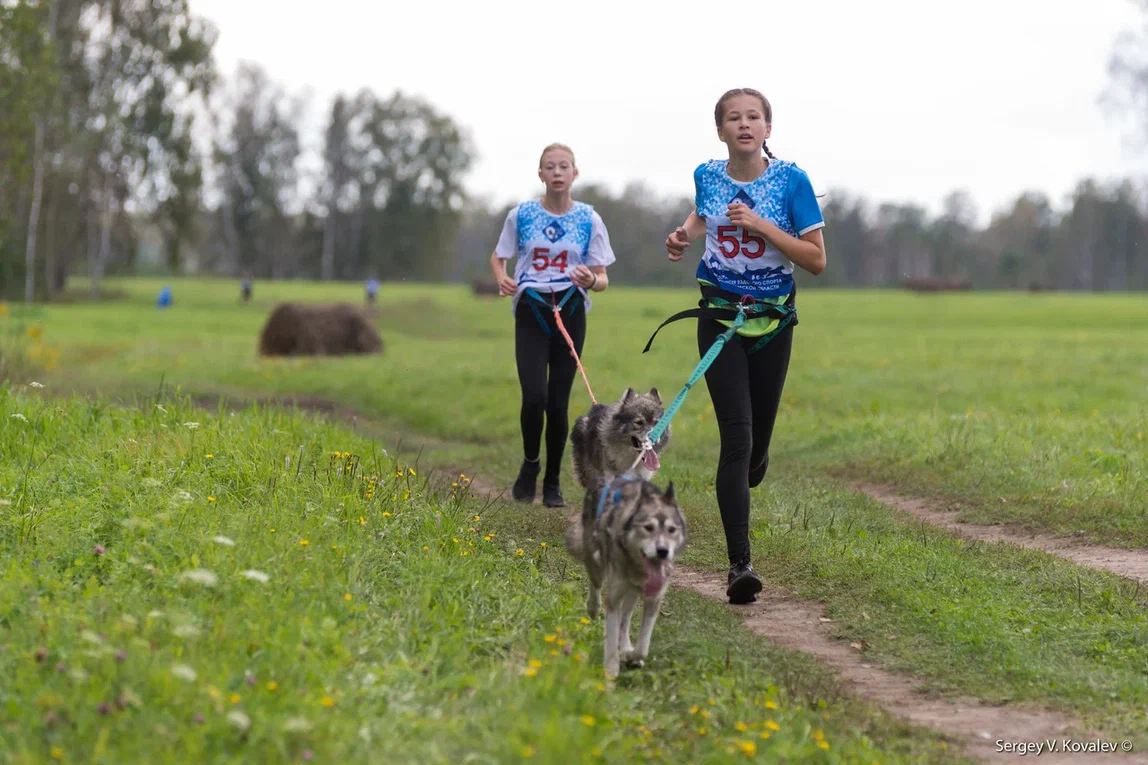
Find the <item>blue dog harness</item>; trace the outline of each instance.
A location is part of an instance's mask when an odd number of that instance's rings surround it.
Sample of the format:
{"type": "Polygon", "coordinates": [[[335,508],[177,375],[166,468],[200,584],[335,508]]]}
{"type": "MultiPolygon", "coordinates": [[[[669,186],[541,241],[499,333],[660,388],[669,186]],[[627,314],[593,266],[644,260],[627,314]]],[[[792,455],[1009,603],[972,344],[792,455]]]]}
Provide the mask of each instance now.
{"type": "Polygon", "coordinates": [[[639,482],[643,479],[628,472],[609,481],[603,488],[600,494],[597,506],[595,517],[600,517],[603,511],[606,502],[607,496],[611,496],[611,502],[616,503],[621,499],[623,485],[639,482]],[[616,485],[620,480],[622,485],[616,485]]]}

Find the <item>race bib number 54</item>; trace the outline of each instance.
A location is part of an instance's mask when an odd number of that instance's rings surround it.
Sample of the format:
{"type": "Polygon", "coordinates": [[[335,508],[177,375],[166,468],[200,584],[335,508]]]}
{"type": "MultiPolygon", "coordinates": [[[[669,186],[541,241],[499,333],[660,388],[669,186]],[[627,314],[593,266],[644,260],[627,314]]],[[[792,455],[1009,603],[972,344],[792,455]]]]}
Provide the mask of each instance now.
{"type": "Polygon", "coordinates": [[[567,268],[568,260],[568,251],[564,250],[555,254],[551,252],[550,248],[541,247],[537,247],[533,250],[531,262],[535,272],[554,271],[564,275],[567,268]]]}

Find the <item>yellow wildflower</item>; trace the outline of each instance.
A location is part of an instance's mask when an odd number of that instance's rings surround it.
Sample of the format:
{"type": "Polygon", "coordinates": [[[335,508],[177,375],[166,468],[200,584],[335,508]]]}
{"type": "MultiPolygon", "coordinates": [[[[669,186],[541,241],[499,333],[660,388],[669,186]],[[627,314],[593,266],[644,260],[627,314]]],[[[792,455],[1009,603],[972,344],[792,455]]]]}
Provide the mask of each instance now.
{"type": "Polygon", "coordinates": [[[366,521],[365,517],[360,516],[359,523],[361,525],[366,525],[367,521],[366,521]]]}
{"type": "Polygon", "coordinates": [[[524,550],[521,548],[517,548],[516,553],[517,557],[523,557],[524,555],[524,550]]]}
{"type": "Polygon", "coordinates": [[[552,643],[556,641],[557,637],[553,634],[549,634],[544,636],[544,641],[548,643],[552,643]]]}
{"type": "Polygon", "coordinates": [[[586,625],[590,624],[590,619],[587,617],[582,617],[580,621],[582,625],[586,625]]]}
{"type": "Polygon", "coordinates": [[[543,666],[542,662],[535,659],[529,660],[529,666],[537,669],[543,666]]]}
{"type": "Polygon", "coordinates": [[[207,459],[213,459],[213,454],[206,454],[205,457],[207,459]]]}
{"type": "Polygon", "coordinates": [[[737,746],[745,755],[751,757],[756,755],[757,747],[755,743],[747,740],[738,742],[737,746]]]}
{"type": "Polygon", "coordinates": [[[817,746],[823,750],[828,750],[830,747],[829,743],[823,740],[817,742],[817,746]]]}
{"type": "Polygon", "coordinates": [[[771,700],[767,700],[764,706],[768,709],[773,710],[777,710],[778,706],[775,702],[771,700]]]}
{"type": "Polygon", "coordinates": [[[596,723],[596,719],[590,715],[582,715],[581,721],[584,725],[593,727],[596,723]]]}
{"type": "Polygon", "coordinates": [[[349,593],[345,593],[344,598],[344,600],[348,602],[352,600],[352,595],[349,593]]]}
{"type": "Polygon", "coordinates": [[[207,499],[209,503],[214,503],[217,499],[213,496],[208,496],[208,498],[207,499]]]}
{"type": "Polygon", "coordinates": [[[309,541],[306,539],[301,539],[298,544],[303,547],[305,547],[309,545],[309,541]]]}
{"type": "Polygon", "coordinates": [[[235,704],[240,703],[241,699],[240,694],[232,694],[229,698],[230,703],[235,704]]]}
{"type": "Polygon", "coordinates": [[[382,513],[382,517],[390,517],[393,515],[390,513],[391,512],[385,511],[382,513]]]}
{"type": "Polygon", "coordinates": [[[58,760],[63,759],[64,755],[64,750],[57,746],[53,746],[50,750],[50,756],[54,759],[58,760]]]}
{"type": "Polygon", "coordinates": [[[332,697],[328,696],[323,696],[320,702],[324,707],[329,708],[333,707],[335,705],[335,701],[332,697]]]}
{"type": "Polygon", "coordinates": [[[522,749],[521,753],[523,757],[529,758],[534,757],[535,751],[531,746],[527,746],[522,749]]]}
{"type": "Polygon", "coordinates": [[[699,706],[695,705],[690,708],[689,713],[692,715],[696,715],[699,710],[699,706]]]}
{"type": "Polygon", "coordinates": [[[775,732],[780,730],[780,726],[773,720],[769,720],[764,723],[765,727],[770,729],[770,730],[775,732]]]}
{"type": "Polygon", "coordinates": [[[772,734],[768,731],[764,731],[760,734],[760,738],[764,740],[768,740],[771,736],[772,734]]]}
{"type": "Polygon", "coordinates": [[[532,678],[536,676],[538,672],[538,669],[534,667],[529,667],[524,670],[526,677],[532,678]]]}
{"type": "Polygon", "coordinates": [[[278,683],[274,681],[271,681],[266,684],[266,689],[272,692],[276,691],[278,687],[278,683]]]}
{"type": "Polygon", "coordinates": [[[748,726],[743,722],[738,721],[735,725],[735,729],[739,732],[745,732],[748,730],[748,726]]]}

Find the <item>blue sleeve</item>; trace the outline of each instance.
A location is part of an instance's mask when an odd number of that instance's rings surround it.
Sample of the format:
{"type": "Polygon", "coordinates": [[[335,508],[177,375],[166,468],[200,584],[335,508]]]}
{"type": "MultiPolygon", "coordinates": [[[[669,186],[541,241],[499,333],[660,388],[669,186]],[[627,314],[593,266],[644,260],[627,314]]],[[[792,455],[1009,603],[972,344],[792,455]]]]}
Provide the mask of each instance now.
{"type": "Polygon", "coordinates": [[[823,215],[808,175],[795,165],[791,170],[788,186],[789,210],[794,229],[800,237],[825,225],[823,215]]]}
{"type": "Polygon", "coordinates": [[[705,200],[704,187],[705,189],[704,178],[707,163],[702,163],[694,170],[695,198],[694,203],[698,217],[705,217],[703,212],[705,200]]]}

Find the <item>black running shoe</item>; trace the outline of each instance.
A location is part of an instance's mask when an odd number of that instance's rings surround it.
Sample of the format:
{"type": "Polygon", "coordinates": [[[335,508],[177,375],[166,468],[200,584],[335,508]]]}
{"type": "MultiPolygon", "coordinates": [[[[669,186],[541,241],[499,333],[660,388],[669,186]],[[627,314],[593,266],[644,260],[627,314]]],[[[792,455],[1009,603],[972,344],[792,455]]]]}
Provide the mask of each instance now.
{"type": "Polygon", "coordinates": [[[545,481],[543,483],[543,502],[546,507],[553,508],[558,508],[565,507],[566,503],[560,490],[560,485],[556,482],[553,483],[545,481]]]}
{"type": "Polygon", "coordinates": [[[529,503],[535,499],[537,477],[540,471],[540,462],[524,460],[517,478],[512,488],[512,495],[515,501],[529,503]]]}
{"type": "Polygon", "coordinates": [[[762,581],[753,570],[748,559],[741,562],[731,565],[728,576],[727,596],[731,604],[744,604],[756,602],[756,594],[762,590],[762,581]]]}

